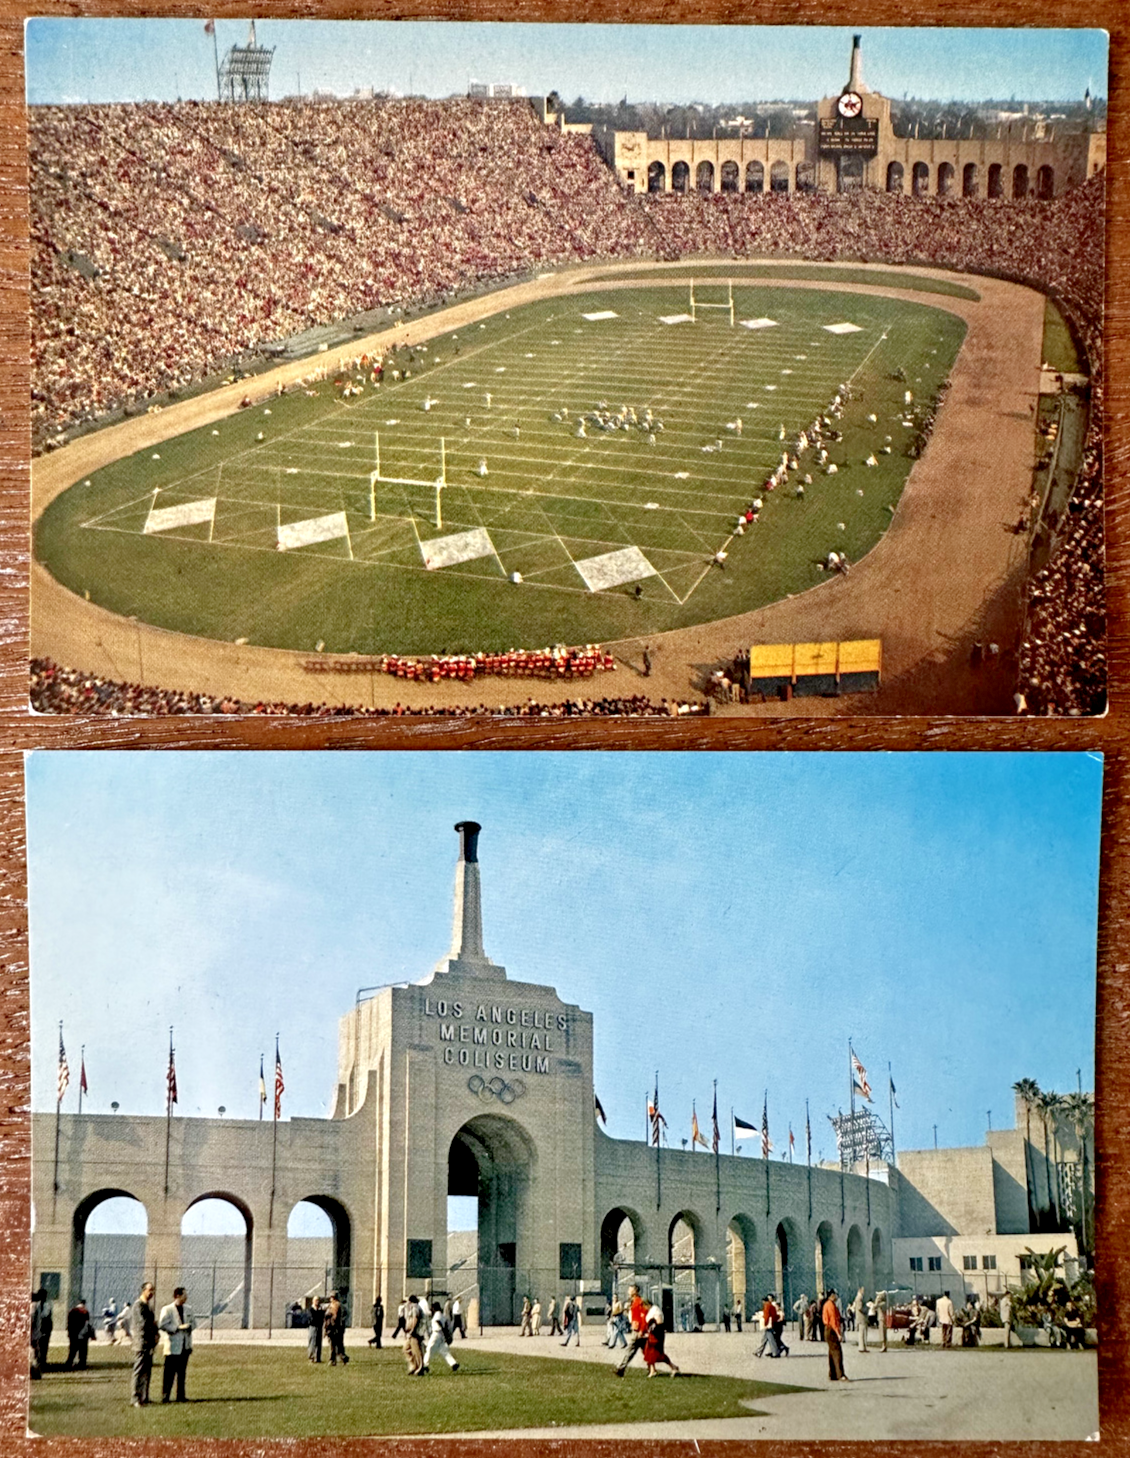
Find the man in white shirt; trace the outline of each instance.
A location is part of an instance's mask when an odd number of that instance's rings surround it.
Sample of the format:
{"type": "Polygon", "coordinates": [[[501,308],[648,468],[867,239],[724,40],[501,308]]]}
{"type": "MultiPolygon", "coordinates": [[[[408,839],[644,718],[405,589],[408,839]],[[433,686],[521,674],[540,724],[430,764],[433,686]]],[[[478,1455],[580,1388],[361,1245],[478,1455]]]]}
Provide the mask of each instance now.
{"type": "Polygon", "coordinates": [[[431,1329],[424,1355],[423,1365],[415,1375],[424,1375],[428,1374],[432,1357],[437,1354],[446,1359],[453,1373],[459,1370],[459,1364],[449,1349],[442,1311],[437,1305],[431,1317],[431,1329]]]}
{"type": "Polygon", "coordinates": [[[938,1300],[935,1308],[938,1323],[941,1329],[942,1345],[944,1349],[952,1346],[952,1335],[955,1318],[955,1310],[947,1290],[938,1300]]]}
{"type": "Polygon", "coordinates": [[[176,1387],[176,1402],[186,1402],[185,1383],[187,1362],[192,1350],[192,1334],[195,1324],[194,1317],[186,1308],[186,1288],[179,1287],[174,1290],[172,1303],[162,1308],[157,1325],[166,1340],[166,1352],[162,1377],[162,1403],[169,1403],[175,1379],[176,1387]]]}

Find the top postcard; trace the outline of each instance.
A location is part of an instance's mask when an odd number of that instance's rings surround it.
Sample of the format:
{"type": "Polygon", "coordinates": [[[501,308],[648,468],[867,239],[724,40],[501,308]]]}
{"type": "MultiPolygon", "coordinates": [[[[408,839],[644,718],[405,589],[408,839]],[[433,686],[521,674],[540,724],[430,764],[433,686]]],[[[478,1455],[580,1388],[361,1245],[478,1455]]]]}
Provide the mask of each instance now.
{"type": "Polygon", "coordinates": [[[1098,30],[871,29],[350,22],[33,19],[26,26],[31,228],[32,519],[31,706],[69,714],[333,714],[583,718],[588,716],[1097,715],[1106,710],[1102,418],[1107,36],[1098,30]]]}

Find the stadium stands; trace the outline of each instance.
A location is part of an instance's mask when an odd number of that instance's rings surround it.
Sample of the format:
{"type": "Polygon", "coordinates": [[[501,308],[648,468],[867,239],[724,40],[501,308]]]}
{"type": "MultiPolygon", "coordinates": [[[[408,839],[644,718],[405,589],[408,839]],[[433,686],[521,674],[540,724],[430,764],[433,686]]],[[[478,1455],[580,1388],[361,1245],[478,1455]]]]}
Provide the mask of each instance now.
{"type": "Polygon", "coordinates": [[[409,101],[289,103],[257,108],[194,103],[34,108],[30,111],[33,437],[38,449],[64,438],[67,429],[220,373],[266,343],[381,306],[419,307],[544,267],[601,258],[675,258],[698,254],[932,265],[1028,282],[1056,297],[1087,355],[1093,392],[1086,461],[1071,502],[1073,522],[1056,555],[1032,583],[1019,680],[1028,713],[1094,713],[1105,703],[1101,448],[1105,177],[1101,175],[1053,201],[1015,201],[878,194],[627,195],[587,138],[544,127],[527,102],[409,101]]]}

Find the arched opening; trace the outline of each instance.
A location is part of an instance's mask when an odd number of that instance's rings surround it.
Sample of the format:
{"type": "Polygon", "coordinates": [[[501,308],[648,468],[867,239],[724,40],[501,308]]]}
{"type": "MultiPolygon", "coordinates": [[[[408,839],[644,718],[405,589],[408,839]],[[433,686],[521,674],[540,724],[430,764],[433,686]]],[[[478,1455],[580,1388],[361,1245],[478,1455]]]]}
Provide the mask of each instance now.
{"type": "Polygon", "coordinates": [[[688,191],[690,170],[689,164],[684,161],[678,161],[673,164],[671,172],[671,183],[673,191],[684,194],[688,191]]]}
{"type": "Polygon", "coordinates": [[[1029,173],[1026,164],[1017,164],[1013,170],[1012,196],[1014,200],[1027,198],[1029,191],[1029,173]]]}
{"type": "Polygon", "coordinates": [[[789,1232],[786,1222],[780,1222],[776,1228],[774,1247],[774,1292],[780,1300],[785,1314],[790,1314],[793,1297],[790,1267],[790,1245],[789,1232]]]}
{"type": "Polygon", "coordinates": [[[517,1319],[519,1272],[527,1286],[532,1274],[525,1270],[531,1245],[530,1185],[536,1152],[528,1134],[513,1118],[485,1113],[464,1124],[452,1140],[448,1156],[448,1197],[474,1198],[477,1212],[473,1262],[435,1275],[446,1278],[451,1296],[459,1294],[465,1308],[477,1297],[482,1325],[514,1325],[517,1319]]]}
{"type": "Polygon", "coordinates": [[[690,1331],[695,1329],[695,1305],[698,1300],[697,1273],[695,1269],[700,1222],[693,1213],[685,1211],[675,1216],[670,1225],[668,1235],[668,1258],[671,1268],[673,1302],[672,1321],[676,1330],[690,1331]]]}
{"type": "Polygon", "coordinates": [[[607,1213],[601,1224],[601,1288],[609,1297],[615,1289],[623,1296],[632,1282],[636,1279],[635,1261],[643,1258],[642,1223],[637,1213],[621,1207],[617,1207],[607,1213]]]}
{"type": "Polygon", "coordinates": [[[803,193],[815,193],[816,181],[816,172],[815,165],[810,162],[797,163],[795,171],[795,191],[803,193]]]}
{"type": "Polygon", "coordinates": [[[885,1268],[886,1264],[881,1231],[877,1227],[872,1232],[871,1251],[871,1284],[873,1289],[877,1290],[885,1286],[887,1277],[885,1268]]]}
{"type": "Polygon", "coordinates": [[[1049,165],[1044,164],[1038,169],[1036,186],[1037,196],[1040,200],[1051,200],[1054,196],[1054,169],[1049,165]]]}
{"type": "Polygon", "coordinates": [[[838,1274],[835,1256],[834,1237],[832,1228],[828,1221],[822,1221],[817,1228],[814,1250],[816,1287],[818,1296],[823,1296],[827,1291],[836,1287],[838,1283],[838,1274]]]}
{"type": "Polygon", "coordinates": [[[858,192],[864,187],[864,158],[857,154],[839,153],[837,167],[837,190],[841,193],[858,192]]]}
{"type": "Polygon", "coordinates": [[[759,161],[754,160],[747,163],[745,179],[745,192],[750,193],[761,194],[764,190],[764,165],[759,161]]]}
{"type": "Polygon", "coordinates": [[[930,170],[927,163],[921,161],[913,164],[912,173],[912,192],[914,196],[927,196],[929,189],[930,170]]]}
{"type": "Polygon", "coordinates": [[[649,165],[647,182],[649,193],[659,193],[666,191],[666,170],[664,164],[659,161],[654,161],[649,165]]]}
{"type": "Polygon", "coordinates": [[[963,169],[962,193],[966,197],[977,197],[979,192],[978,167],[976,163],[968,162],[963,169]]]}
{"type": "Polygon", "coordinates": [[[145,1206],[125,1190],[105,1189],[88,1195],[77,1207],[73,1216],[69,1304],[73,1305],[79,1295],[84,1296],[95,1321],[111,1300],[118,1310],[135,1300],[146,1273],[147,1212],[145,1206]]]}
{"type": "Polygon", "coordinates": [[[991,199],[1002,198],[1004,194],[1002,164],[994,163],[988,167],[987,186],[987,196],[991,199]]]}
{"type": "Polygon", "coordinates": [[[747,1317],[756,1305],[758,1297],[756,1230],[753,1221],[744,1215],[737,1215],[730,1221],[726,1231],[726,1270],[732,1308],[740,1311],[747,1317]]]}
{"type": "Polygon", "coordinates": [[[326,1296],[336,1289],[347,1312],[351,1316],[351,1223],[345,1208],[336,1200],[326,1196],[312,1195],[295,1204],[291,1210],[287,1225],[285,1300],[289,1310],[306,1310],[314,1295],[326,1296]]]}
{"type": "Polygon", "coordinates": [[[720,171],[720,187],[722,192],[729,193],[735,193],[739,192],[740,174],[740,168],[736,161],[729,160],[722,163],[720,171]]]}
{"type": "Polygon", "coordinates": [[[858,1227],[854,1225],[849,1228],[847,1240],[847,1287],[852,1299],[860,1285],[865,1285],[867,1280],[864,1243],[862,1235],[858,1227]]]}
{"type": "Polygon", "coordinates": [[[952,164],[948,162],[944,162],[939,165],[937,173],[937,193],[941,196],[947,196],[952,193],[955,175],[955,170],[952,164]]]}
{"type": "Polygon", "coordinates": [[[696,175],[696,190],[701,193],[712,193],[714,189],[714,165],[709,161],[703,161],[698,164],[696,175]]]}
{"type": "Polygon", "coordinates": [[[783,161],[775,161],[770,168],[770,190],[774,193],[787,193],[789,189],[789,168],[787,163],[783,161]]]}
{"type": "MultiPolygon", "coordinates": [[[[181,1255],[179,1283],[186,1288],[188,1302],[201,1325],[207,1320],[212,1327],[244,1329],[250,1327],[253,1217],[248,1207],[234,1195],[216,1191],[201,1196],[189,1206],[181,1220],[181,1255]]],[[[175,1272],[156,1273],[159,1291],[177,1283],[175,1272]]],[[[274,1293],[280,1316],[285,1304],[285,1288],[274,1293]]]]}
{"type": "Polygon", "coordinates": [[[890,193],[903,193],[905,182],[903,165],[899,162],[893,161],[888,164],[886,180],[886,190],[890,193]]]}

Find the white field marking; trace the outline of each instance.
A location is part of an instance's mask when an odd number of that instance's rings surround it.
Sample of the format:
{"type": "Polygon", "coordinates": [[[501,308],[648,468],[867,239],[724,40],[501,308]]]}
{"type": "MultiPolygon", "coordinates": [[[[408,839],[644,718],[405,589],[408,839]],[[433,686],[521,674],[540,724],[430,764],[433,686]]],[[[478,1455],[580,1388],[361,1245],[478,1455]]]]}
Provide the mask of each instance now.
{"type": "Polygon", "coordinates": [[[776,384],[766,384],[763,388],[767,391],[776,391],[778,387],[776,384]]]}
{"type": "Polygon", "coordinates": [[[689,479],[689,472],[685,471],[679,471],[674,474],[674,479],[681,480],[689,479]]]}
{"type": "Polygon", "coordinates": [[[591,592],[658,575],[656,571],[637,546],[630,546],[615,551],[575,562],[577,570],[591,592]]]}
{"type": "Polygon", "coordinates": [[[646,510],[658,510],[660,505],[658,502],[645,502],[643,509],[646,510]]]}
{"type": "Polygon", "coordinates": [[[659,321],[667,325],[672,325],[687,322],[694,322],[693,316],[683,313],[664,316],[659,316],[659,321]]]}
{"type": "MultiPolygon", "coordinates": [[[[139,505],[144,501],[152,502],[155,496],[155,490],[150,490],[140,497],[135,498],[81,523],[82,529],[100,529],[103,522],[109,521],[131,508],[139,505]]],[[[110,526],[110,530],[120,531],[125,529],[110,526]]]]}
{"type": "Polygon", "coordinates": [[[345,513],[340,511],[328,515],[287,524],[277,524],[277,541],[279,550],[287,550],[344,537],[348,539],[348,528],[345,513]]]}
{"type": "Polygon", "coordinates": [[[741,327],[751,330],[757,330],[774,327],[777,327],[778,322],[766,317],[756,318],[758,319],[743,320],[739,321],[741,327]]]}
{"type": "Polygon", "coordinates": [[[472,381],[470,382],[463,382],[462,388],[466,389],[470,389],[477,388],[477,382],[472,381]]]}
{"type": "Polygon", "coordinates": [[[620,316],[614,311],[607,310],[583,313],[582,317],[588,321],[598,321],[617,318],[620,316]]]}
{"type": "Polygon", "coordinates": [[[835,324],[822,326],[825,331],[837,335],[843,335],[858,332],[862,332],[862,327],[849,322],[841,322],[835,324]]]}
{"type": "Polygon", "coordinates": [[[489,535],[484,528],[476,528],[465,532],[420,542],[420,548],[425,566],[429,571],[489,556],[497,556],[489,535]]]}
{"type": "Polygon", "coordinates": [[[151,534],[169,530],[179,527],[214,521],[217,497],[212,497],[165,508],[152,507],[143,528],[143,534],[151,534]]]}

